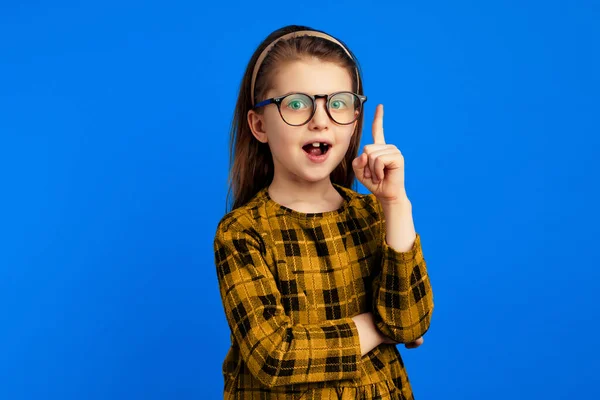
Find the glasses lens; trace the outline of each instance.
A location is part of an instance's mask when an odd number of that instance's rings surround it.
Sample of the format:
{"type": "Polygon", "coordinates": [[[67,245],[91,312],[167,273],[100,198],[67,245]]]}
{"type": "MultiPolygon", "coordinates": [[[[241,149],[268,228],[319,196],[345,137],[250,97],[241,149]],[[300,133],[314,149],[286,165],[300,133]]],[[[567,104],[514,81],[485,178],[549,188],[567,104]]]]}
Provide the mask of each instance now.
{"type": "Polygon", "coordinates": [[[307,122],[311,118],[313,110],[313,100],[309,97],[303,94],[291,94],[283,99],[280,108],[281,115],[285,122],[291,125],[301,125],[307,122]]]}
{"type": "Polygon", "coordinates": [[[343,92],[337,94],[330,98],[328,106],[330,114],[333,120],[339,124],[348,124],[354,122],[360,114],[361,104],[359,97],[351,92],[343,92]]]}

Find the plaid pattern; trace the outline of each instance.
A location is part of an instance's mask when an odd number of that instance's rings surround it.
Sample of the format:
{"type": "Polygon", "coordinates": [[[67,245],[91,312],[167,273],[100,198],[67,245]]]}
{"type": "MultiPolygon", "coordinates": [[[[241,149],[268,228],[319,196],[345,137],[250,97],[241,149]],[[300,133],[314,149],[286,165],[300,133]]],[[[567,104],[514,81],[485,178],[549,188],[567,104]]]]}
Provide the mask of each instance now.
{"type": "Polygon", "coordinates": [[[357,328],[350,317],[371,310],[381,331],[400,342],[409,342],[425,334],[428,328],[433,308],[433,297],[418,234],[412,249],[401,254],[385,243],[385,223],[382,208],[373,194],[364,195],[347,188],[333,184],[346,201],[337,211],[308,214],[298,212],[273,202],[265,187],[245,205],[225,215],[218,224],[214,242],[215,262],[221,297],[231,334],[231,346],[223,364],[225,384],[224,393],[226,399],[377,399],[412,399],[413,395],[400,353],[395,345],[381,344],[362,358],[357,328]]]}

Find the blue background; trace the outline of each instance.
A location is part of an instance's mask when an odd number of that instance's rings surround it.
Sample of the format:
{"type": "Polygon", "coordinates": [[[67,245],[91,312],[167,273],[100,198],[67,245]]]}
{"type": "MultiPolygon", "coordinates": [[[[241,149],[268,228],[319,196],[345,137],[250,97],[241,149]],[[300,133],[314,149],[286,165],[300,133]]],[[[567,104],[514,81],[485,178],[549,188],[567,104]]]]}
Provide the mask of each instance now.
{"type": "Polygon", "coordinates": [[[384,103],[386,141],[397,145],[405,156],[407,187],[430,272],[436,304],[432,326],[419,350],[402,351],[417,399],[600,398],[598,332],[598,177],[600,5],[593,1],[418,2],[265,2],[105,1],[93,4],[59,1],[4,1],[0,7],[0,172],[2,187],[0,237],[0,399],[179,399],[220,398],[222,391],[221,364],[230,342],[218,290],[212,248],[215,226],[225,211],[229,128],[241,77],[254,48],[273,30],[288,24],[306,24],[342,38],[356,54],[363,68],[367,101],[363,146],[372,140],[370,125],[376,104],[384,103]]]}

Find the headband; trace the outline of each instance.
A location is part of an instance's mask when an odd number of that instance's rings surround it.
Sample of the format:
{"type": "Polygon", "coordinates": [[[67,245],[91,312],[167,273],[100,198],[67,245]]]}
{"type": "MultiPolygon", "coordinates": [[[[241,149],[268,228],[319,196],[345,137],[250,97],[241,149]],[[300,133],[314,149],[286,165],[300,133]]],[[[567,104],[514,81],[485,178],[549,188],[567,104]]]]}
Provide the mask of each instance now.
{"type": "MultiPolygon", "coordinates": [[[[262,51],[255,64],[252,76],[251,87],[251,97],[252,105],[254,105],[254,94],[256,77],[263,62],[268,53],[275,45],[278,41],[294,37],[304,36],[319,37],[328,40],[338,45],[346,52],[350,59],[354,61],[354,59],[348,49],[343,44],[333,37],[325,33],[311,30],[304,30],[302,31],[298,31],[286,34],[276,39],[262,51]]],[[[357,89],[360,84],[358,69],[356,70],[357,76],[357,89]]]]}

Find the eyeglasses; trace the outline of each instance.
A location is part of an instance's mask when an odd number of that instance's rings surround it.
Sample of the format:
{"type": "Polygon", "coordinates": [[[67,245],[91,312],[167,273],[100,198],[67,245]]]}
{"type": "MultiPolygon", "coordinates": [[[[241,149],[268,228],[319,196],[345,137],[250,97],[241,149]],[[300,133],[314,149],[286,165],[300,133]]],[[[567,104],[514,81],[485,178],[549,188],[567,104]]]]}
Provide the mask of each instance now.
{"type": "Polygon", "coordinates": [[[303,93],[293,93],[265,100],[255,105],[254,109],[271,104],[276,104],[283,121],[292,126],[300,126],[309,122],[313,117],[316,111],[316,100],[320,98],[324,98],[326,103],[326,110],[329,117],[336,123],[342,125],[347,125],[356,121],[361,113],[363,104],[368,97],[347,91],[343,91],[325,95],[310,95],[303,93]]]}

